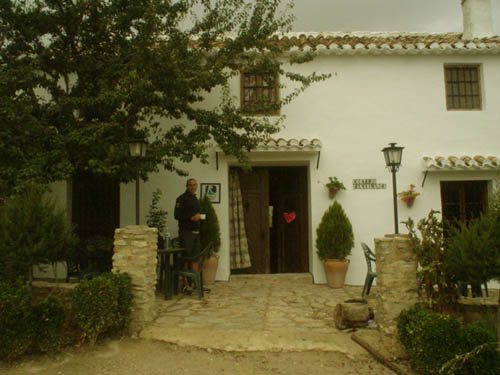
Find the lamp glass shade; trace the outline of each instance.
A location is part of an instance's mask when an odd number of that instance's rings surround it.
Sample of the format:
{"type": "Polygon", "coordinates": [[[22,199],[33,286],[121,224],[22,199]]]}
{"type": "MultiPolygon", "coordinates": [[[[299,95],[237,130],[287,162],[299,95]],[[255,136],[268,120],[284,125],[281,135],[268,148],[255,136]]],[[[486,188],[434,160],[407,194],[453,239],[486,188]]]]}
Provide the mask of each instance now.
{"type": "Polygon", "coordinates": [[[137,139],[129,141],[129,152],[132,157],[144,157],[146,156],[147,144],[143,139],[137,139]]]}
{"type": "Polygon", "coordinates": [[[383,149],[382,151],[384,154],[386,165],[388,167],[394,167],[398,168],[401,164],[403,147],[396,146],[396,143],[390,143],[390,146],[383,149]]]}

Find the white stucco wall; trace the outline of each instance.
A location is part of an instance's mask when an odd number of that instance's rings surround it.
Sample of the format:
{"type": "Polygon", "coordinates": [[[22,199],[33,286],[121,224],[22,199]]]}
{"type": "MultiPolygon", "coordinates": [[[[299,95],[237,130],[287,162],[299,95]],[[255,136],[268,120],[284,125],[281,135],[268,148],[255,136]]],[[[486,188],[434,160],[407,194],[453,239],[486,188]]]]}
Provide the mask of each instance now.
{"type": "MultiPolygon", "coordinates": [[[[441,180],[496,180],[499,176],[498,172],[490,171],[429,173],[422,188],[424,178],[422,156],[473,155],[500,156],[498,141],[500,137],[500,55],[432,56],[389,55],[385,56],[320,56],[312,63],[293,67],[299,72],[333,73],[333,77],[327,81],[315,84],[281,111],[286,116],[285,127],[273,138],[320,138],[322,145],[319,169],[316,169],[317,154],[283,153],[257,153],[251,157],[257,165],[309,165],[309,241],[310,267],[316,283],[326,282],[322,266],[316,255],[315,242],[315,231],[324,212],[331,203],[324,185],[330,176],[337,176],[348,189],[337,194],[336,198],[343,207],[353,224],[355,243],[346,282],[350,284],[363,285],[366,267],[360,243],[364,242],[373,247],[373,239],[394,231],[391,173],[386,169],[381,149],[393,141],[404,147],[402,166],[397,175],[398,192],[413,184],[421,194],[411,209],[399,203],[399,221],[406,220],[410,216],[416,221],[426,216],[431,208],[441,210],[441,201],[439,184],[441,180]],[[447,111],[446,106],[443,65],[452,63],[481,64],[483,109],[479,111],[447,111]],[[386,190],[353,190],[352,179],[371,178],[388,185],[386,190]]],[[[222,239],[221,257],[217,280],[227,280],[230,274],[229,264],[228,197],[228,168],[235,163],[234,159],[219,155],[219,170],[215,168],[215,150],[206,166],[194,161],[185,167],[198,182],[221,183],[221,204],[214,204],[221,225],[222,239]]],[[[160,204],[169,211],[167,226],[173,235],[177,235],[177,224],[172,216],[176,197],[184,191],[186,178],[165,172],[150,176],[150,181],[141,184],[141,223],[145,223],[147,210],[154,190],[158,187],[165,193],[160,204]]],[[[121,187],[121,227],[135,222],[135,183],[121,187]]],[[[234,95],[239,96],[239,80],[234,78],[234,95]]],[[[405,225],[399,224],[400,233],[407,233],[405,225]]]]}

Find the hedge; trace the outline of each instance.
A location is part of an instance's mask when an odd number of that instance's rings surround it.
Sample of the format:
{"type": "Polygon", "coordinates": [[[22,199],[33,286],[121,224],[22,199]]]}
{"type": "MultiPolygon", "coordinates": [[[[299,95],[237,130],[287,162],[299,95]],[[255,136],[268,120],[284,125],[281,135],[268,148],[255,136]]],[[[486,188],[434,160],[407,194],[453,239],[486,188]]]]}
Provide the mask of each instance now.
{"type": "Polygon", "coordinates": [[[132,309],[132,287],[131,278],[127,274],[109,273],[104,273],[91,280],[83,281],[76,287],[72,291],[70,295],[72,312],[74,320],[83,333],[85,338],[88,339],[91,344],[95,343],[99,336],[106,334],[112,334],[127,330],[130,322],[130,316],[132,309]]]}
{"type": "Polygon", "coordinates": [[[415,368],[424,374],[461,375],[500,375],[500,353],[496,350],[497,342],[495,334],[483,326],[468,325],[464,326],[455,318],[437,313],[417,305],[404,311],[398,316],[398,332],[400,340],[404,346],[415,368]],[[440,369],[448,362],[460,356],[465,360],[460,364],[451,368],[440,369]]]}

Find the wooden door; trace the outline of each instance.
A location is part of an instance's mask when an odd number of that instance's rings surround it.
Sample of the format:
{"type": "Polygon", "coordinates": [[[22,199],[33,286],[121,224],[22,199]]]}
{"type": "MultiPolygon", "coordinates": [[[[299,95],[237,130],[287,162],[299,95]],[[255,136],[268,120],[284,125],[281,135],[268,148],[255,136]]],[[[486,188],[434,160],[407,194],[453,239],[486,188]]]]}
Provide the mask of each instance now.
{"type": "Polygon", "coordinates": [[[119,215],[119,183],[108,178],[99,176],[85,175],[81,175],[73,177],[72,192],[72,220],[76,226],[76,231],[82,241],[97,235],[113,238],[115,229],[119,227],[120,220],[119,215]]]}
{"type": "Polygon", "coordinates": [[[254,168],[249,172],[239,171],[240,182],[240,186],[242,193],[246,230],[249,252],[252,265],[251,267],[235,273],[250,273],[257,274],[270,272],[269,228],[268,203],[269,195],[268,184],[268,170],[265,168],[254,168]]]}
{"type": "Polygon", "coordinates": [[[307,167],[302,167],[269,168],[270,190],[270,203],[273,207],[273,225],[271,232],[272,271],[280,273],[300,273],[309,271],[308,254],[308,221],[307,198],[307,167]]]}

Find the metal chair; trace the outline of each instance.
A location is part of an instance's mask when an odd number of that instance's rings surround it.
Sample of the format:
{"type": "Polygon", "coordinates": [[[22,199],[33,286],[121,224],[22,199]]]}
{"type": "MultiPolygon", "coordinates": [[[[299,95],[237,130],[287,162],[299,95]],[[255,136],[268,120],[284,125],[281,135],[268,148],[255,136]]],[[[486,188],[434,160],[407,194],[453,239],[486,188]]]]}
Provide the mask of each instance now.
{"type": "Polygon", "coordinates": [[[361,244],[365,257],[367,265],[367,274],[366,276],[362,294],[362,297],[364,297],[370,293],[370,291],[373,281],[376,277],[376,273],[372,270],[372,266],[371,262],[375,262],[376,260],[375,255],[369,247],[363,242],[361,244]]]}
{"type": "Polygon", "coordinates": [[[191,278],[195,282],[198,299],[202,300],[204,291],[203,288],[202,274],[203,264],[204,260],[211,250],[212,244],[210,243],[198,254],[194,256],[184,256],[178,257],[178,263],[176,266],[174,263],[174,268],[172,274],[172,279],[174,291],[174,294],[177,294],[179,281],[178,278],[180,276],[191,278]],[[196,269],[186,269],[185,265],[189,266],[192,263],[197,263],[196,269]]]}

